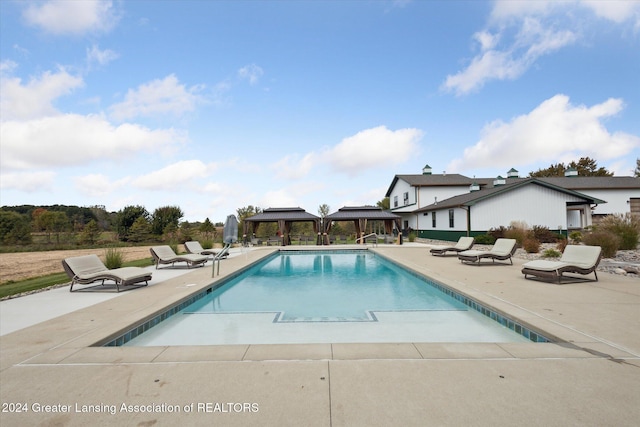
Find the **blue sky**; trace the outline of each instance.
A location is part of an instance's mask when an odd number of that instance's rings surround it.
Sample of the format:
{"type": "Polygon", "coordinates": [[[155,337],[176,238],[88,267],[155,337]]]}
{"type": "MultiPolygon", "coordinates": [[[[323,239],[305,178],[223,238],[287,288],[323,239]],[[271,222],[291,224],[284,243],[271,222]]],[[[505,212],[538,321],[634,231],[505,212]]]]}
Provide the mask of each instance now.
{"type": "Polygon", "coordinates": [[[243,206],[276,207],[299,206],[316,215],[320,204],[329,204],[331,213],[343,206],[373,204],[382,199],[395,174],[419,173],[426,163],[435,171],[482,177],[504,176],[512,166],[523,176],[540,168],[589,156],[618,176],[632,176],[640,150],[640,1],[634,1],[219,1],[1,1],[0,6],[0,167],[0,205],[35,204],[103,205],[112,212],[129,205],[144,205],[150,212],[159,207],[180,205],[188,221],[221,221],[243,206]]]}

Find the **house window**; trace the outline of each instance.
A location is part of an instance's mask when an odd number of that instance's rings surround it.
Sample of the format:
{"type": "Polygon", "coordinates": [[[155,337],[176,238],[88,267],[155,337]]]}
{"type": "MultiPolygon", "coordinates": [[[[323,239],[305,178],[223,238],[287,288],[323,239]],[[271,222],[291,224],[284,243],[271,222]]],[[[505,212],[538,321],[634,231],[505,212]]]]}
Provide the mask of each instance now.
{"type": "Polygon", "coordinates": [[[432,212],[431,214],[432,218],[432,228],[436,228],[436,212],[432,212]]]}
{"type": "Polygon", "coordinates": [[[405,192],[403,196],[404,207],[405,205],[406,207],[409,203],[409,192],[405,192]]]}
{"type": "Polygon", "coordinates": [[[394,207],[398,207],[398,196],[394,196],[394,207]]]}
{"type": "Polygon", "coordinates": [[[454,211],[453,209],[449,209],[449,226],[450,228],[454,228],[454,211]]]}

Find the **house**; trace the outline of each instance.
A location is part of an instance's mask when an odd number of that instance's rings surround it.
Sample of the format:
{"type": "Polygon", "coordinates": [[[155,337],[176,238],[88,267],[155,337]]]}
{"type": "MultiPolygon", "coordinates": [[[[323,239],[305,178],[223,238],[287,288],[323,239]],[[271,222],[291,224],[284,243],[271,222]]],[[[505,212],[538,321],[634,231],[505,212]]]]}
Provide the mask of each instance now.
{"type": "Polygon", "coordinates": [[[473,235],[484,234],[492,228],[507,226],[513,221],[524,221],[530,226],[544,226],[555,232],[571,229],[579,229],[592,225],[594,218],[614,213],[640,212],[640,179],[631,177],[590,177],[568,176],[557,178],[520,178],[515,168],[508,171],[505,178],[499,176],[495,178],[471,178],[458,174],[433,174],[428,164],[421,175],[396,175],[385,196],[389,197],[391,211],[401,216],[403,228],[416,230],[419,237],[449,240],[455,240],[462,235],[473,235]]]}

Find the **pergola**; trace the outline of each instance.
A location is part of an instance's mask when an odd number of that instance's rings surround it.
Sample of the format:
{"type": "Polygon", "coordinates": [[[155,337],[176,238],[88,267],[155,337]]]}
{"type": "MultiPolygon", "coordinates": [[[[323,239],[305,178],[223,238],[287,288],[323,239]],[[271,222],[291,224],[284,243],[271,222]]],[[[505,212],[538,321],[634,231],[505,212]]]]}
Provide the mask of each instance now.
{"type": "Polygon", "coordinates": [[[343,207],[336,212],[328,215],[324,219],[324,223],[325,243],[328,244],[328,234],[331,228],[333,222],[342,221],[353,221],[355,226],[357,238],[360,238],[362,243],[368,220],[384,221],[385,233],[392,234],[394,223],[397,230],[401,231],[401,217],[395,214],[382,210],[382,208],[374,206],[362,206],[360,207],[343,207]]]}
{"type": "Polygon", "coordinates": [[[304,209],[298,207],[296,208],[269,208],[260,213],[245,219],[244,222],[244,231],[245,238],[249,233],[249,227],[251,227],[250,233],[253,235],[261,222],[277,222],[282,240],[282,245],[288,245],[291,241],[289,234],[291,230],[291,226],[293,222],[313,222],[314,233],[318,236],[318,240],[320,239],[319,235],[320,227],[320,218],[305,211],[304,209]]]}

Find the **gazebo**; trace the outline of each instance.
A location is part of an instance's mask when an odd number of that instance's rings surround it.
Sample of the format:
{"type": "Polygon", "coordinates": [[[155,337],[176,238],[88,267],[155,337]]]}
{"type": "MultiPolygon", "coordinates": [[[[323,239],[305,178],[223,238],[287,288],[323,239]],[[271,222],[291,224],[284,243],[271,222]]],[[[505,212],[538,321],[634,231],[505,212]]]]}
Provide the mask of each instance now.
{"type": "Polygon", "coordinates": [[[336,212],[328,215],[324,219],[324,225],[325,243],[328,244],[328,234],[331,228],[333,222],[340,221],[353,221],[355,226],[357,238],[360,238],[360,243],[364,243],[364,235],[368,220],[384,221],[385,233],[392,234],[394,223],[397,230],[401,231],[401,217],[390,212],[382,210],[382,208],[374,206],[362,206],[360,207],[343,207],[336,212]]]}
{"type": "Polygon", "coordinates": [[[261,222],[277,222],[281,238],[282,245],[288,245],[291,241],[289,234],[291,230],[291,226],[293,222],[313,222],[314,233],[318,235],[318,240],[320,240],[320,217],[314,215],[307,212],[301,208],[298,207],[294,208],[269,208],[260,213],[253,216],[249,217],[244,220],[244,231],[245,239],[248,234],[254,234],[261,222]]]}

